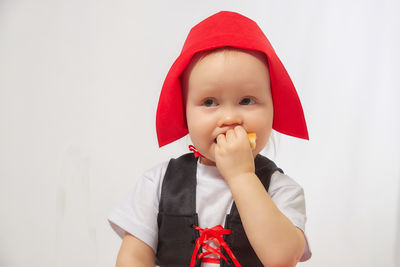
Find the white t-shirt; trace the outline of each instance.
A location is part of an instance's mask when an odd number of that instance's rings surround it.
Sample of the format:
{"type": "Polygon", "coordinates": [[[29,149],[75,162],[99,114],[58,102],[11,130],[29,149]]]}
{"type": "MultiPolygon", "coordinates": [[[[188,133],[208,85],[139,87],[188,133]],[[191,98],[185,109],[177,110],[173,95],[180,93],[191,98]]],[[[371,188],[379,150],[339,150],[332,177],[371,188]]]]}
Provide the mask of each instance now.
{"type": "MultiPolygon", "coordinates": [[[[149,245],[156,253],[158,238],[158,230],[157,219],[162,183],[169,161],[166,161],[148,170],[144,174],[137,182],[130,193],[112,213],[108,219],[111,226],[121,238],[128,232],[149,245]]],[[[219,225],[225,225],[225,219],[231,208],[233,200],[229,187],[215,166],[208,166],[197,162],[196,212],[198,213],[198,220],[200,228],[209,228],[219,225]]],[[[305,232],[306,215],[304,193],[300,185],[288,176],[276,170],[271,177],[268,193],[275,204],[280,210],[293,224],[305,232]]],[[[307,261],[311,256],[311,252],[306,238],[306,246],[301,261],[307,261]]],[[[208,263],[202,263],[201,267],[215,267],[219,265],[208,263]]]]}

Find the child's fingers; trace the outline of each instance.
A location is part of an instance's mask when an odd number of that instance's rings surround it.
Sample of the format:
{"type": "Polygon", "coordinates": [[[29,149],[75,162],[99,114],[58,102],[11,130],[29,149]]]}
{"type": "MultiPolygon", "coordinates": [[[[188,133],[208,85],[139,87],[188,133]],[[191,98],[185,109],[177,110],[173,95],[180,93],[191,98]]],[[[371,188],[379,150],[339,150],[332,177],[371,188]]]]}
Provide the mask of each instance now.
{"type": "Polygon", "coordinates": [[[235,133],[238,138],[246,138],[247,140],[247,133],[245,129],[241,126],[236,126],[234,129],[235,133]]]}
{"type": "Polygon", "coordinates": [[[219,134],[216,139],[217,140],[217,144],[220,145],[225,145],[226,143],[226,138],[224,134],[219,134]]]}
{"type": "Polygon", "coordinates": [[[226,135],[226,141],[229,142],[233,141],[236,137],[236,134],[234,130],[232,129],[231,129],[227,131],[225,135],[226,135]]]}

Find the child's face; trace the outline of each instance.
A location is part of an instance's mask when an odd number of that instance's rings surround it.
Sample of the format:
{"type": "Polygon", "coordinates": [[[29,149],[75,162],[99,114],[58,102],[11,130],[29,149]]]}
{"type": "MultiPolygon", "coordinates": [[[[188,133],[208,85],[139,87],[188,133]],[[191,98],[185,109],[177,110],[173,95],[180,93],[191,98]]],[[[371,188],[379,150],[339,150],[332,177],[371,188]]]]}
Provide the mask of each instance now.
{"type": "Polygon", "coordinates": [[[189,66],[183,77],[184,98],[186,99],[186,116],[190,137],[195,147],[207,159],[201,159],[202,164],[215,165],[214,149],[216,137],[239,125],[243,127],[248,133],[253,132],[257,135],[256,147],[253,151],[253,156],[257,155],[266,145],[271,133],[273,117],[273,105],[270,88],[269,73],[262,56],[254,52],[248,53],[236,50],[214,52],[197,61],[194,65],[189,66]]]}

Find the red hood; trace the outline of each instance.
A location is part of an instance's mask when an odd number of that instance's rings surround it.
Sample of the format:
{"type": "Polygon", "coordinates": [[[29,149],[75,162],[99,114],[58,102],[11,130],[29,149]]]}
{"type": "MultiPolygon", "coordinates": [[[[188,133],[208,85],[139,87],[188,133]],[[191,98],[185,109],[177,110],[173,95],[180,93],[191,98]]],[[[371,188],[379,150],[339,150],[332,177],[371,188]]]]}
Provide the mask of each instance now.
{"type": "Polygon", "coordinates": [[[161,147],[170,143],[188,134],[180,82],[179,77],[187,66],[194,54],[198,52],[215,48],[227,46],[260,51],[264,53],[267,57],[270,76],[271,90],[274,106],[273,129],[284,134],[304,139],[308,139],[308,133],[303,111],[302,107],[295,88],[286,70],[271,45],[266,36],[254,21],[238,13],[225,11],[221,11],[205,19],[191,29],[180,54],[171,67],[164,82],[161,92],[159,100],[156,118],[156,126],[159,145],[161,147]]]}

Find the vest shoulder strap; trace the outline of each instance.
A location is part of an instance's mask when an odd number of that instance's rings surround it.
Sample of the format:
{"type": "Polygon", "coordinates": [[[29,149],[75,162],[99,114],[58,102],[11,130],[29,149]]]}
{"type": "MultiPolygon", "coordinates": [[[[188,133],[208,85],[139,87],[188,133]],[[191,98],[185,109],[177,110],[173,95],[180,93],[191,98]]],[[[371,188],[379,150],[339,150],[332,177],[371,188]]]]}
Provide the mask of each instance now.
{"type": "Polygon", "coordinates": [[[197,160],[192,153],[187,153],[175,159],[171,159],[167,168],[162,185],[159,207],[159,213],[172,214],[193,215],[196,210],[196,182],[197,160]],[[182,203],[182,205],[177,205],[177,203],[182,203]]]}

